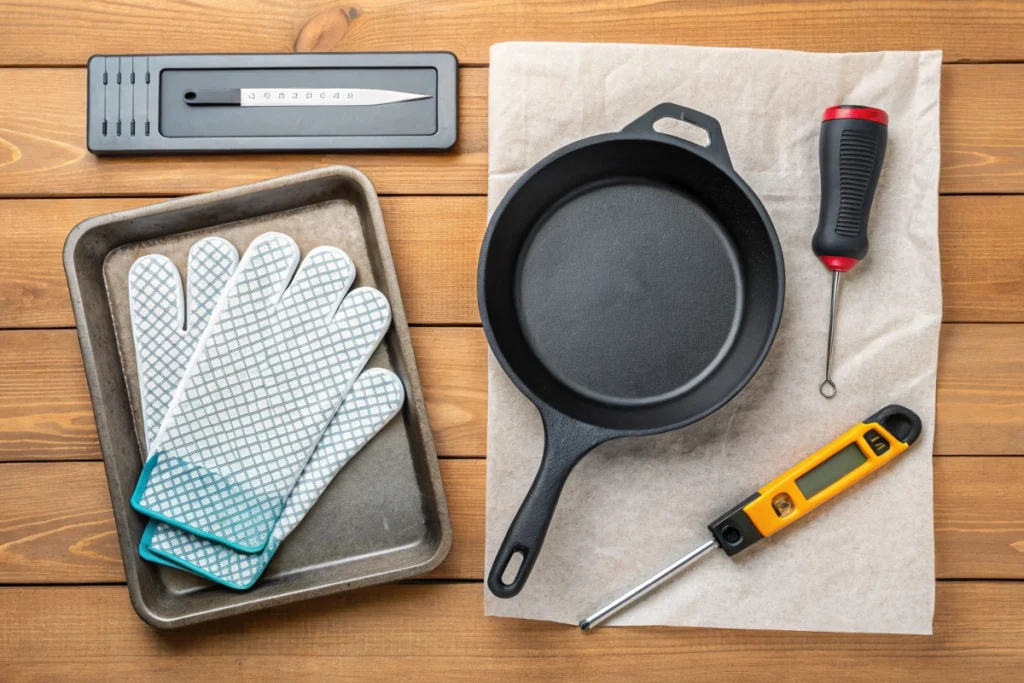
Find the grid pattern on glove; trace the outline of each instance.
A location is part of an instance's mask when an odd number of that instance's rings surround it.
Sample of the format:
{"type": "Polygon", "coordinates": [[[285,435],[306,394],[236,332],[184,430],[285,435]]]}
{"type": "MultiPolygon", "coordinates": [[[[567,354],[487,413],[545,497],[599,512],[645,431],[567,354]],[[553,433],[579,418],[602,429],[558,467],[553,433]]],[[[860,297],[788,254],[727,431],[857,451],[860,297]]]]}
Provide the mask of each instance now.
{"type": "Polygon", "coordinates": [[[388,370],[370,369],[360,375],[325,433],[290,494],[265,550],[254,554],[239,552],[224,545],[158,522],[150,540],[149,550],[234,588],[241,589],[250,587],[262,573],[280,545],[306,515],[338,472],[400,409],[404,401],[404,389],[400,379],[388,370]]]}
{"type": "Polygon", "coordinates": [[[234,247],[222,238],[212,237],[197,241],[189,252],[187,271],[188,304],[184,310],[180,276],[175,265],[165,256],[154,254],[143,256],[134,263],[129,273],[129,295],[132,330],[136,354],[146,445],[152,444],[175,391],[220,295],[237,264],[238,256],[234,247]]]}
{"type": "Polygon", "coordinates": [[[390,308],[384,295],[366,287],[349,293],[333,316],[331,314],[355,277],[353,264],[341,250],[321,247],[310,252],[283,295],[279,294],[293,271],[299,249],[289,237],[269,232],[252,243],[230,283],[193,367],[189,368],[152,448],[158,459],[136,500],[142,511],[242,549],[263,548],[295,481],[351,385],[390,324],[390,308]]]}

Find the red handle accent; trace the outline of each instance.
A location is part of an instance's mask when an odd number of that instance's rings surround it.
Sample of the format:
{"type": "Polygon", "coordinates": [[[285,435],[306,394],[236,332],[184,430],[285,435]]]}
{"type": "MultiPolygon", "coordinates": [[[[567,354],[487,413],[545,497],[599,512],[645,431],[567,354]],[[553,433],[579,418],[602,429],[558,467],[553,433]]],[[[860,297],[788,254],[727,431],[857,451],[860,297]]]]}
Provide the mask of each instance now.
{"type": "Polygon", "coordinates": [[[857,105],[836,105],[826,109],[823,115],[822,121],[828,121],[836,119],[858,119],[871,121],[888,126],[888,116],[885,111],[877,108],[857,105]]]}
{"type": "Polygon", "coordinates": [[[820,259],[830,271],[847,272],[851,270],[858,262],[858,260],[853,258],[832,256],[821,256],[820,259]]]}

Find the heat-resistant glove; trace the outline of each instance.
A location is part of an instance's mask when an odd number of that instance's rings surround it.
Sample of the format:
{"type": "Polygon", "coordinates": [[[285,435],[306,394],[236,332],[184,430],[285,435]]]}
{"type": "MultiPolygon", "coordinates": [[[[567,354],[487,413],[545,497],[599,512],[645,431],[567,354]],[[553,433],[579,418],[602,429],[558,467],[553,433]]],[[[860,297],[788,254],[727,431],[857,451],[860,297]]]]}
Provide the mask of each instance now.
{"type": "Polygon", "coordinates": [[[261,575],[282,542],[302,520],[343,466],[399,412],[404,400],[404,390],[401,380],[389,370],[367,369],[357,379],[302,472],[287,501],[265,549],[260,553],[244,553],[160,522],[151,522],[143,536],[142,547],[159,561],[182,568],[231,588],[243,590],[251,587],[261,575]]]}
{"type": "MultiPolygon", "coordinates": [[[[255,583],[280,545],[304,517],[341,468],[400,410],[405,394],[399,377],[383,369],[370,369],[360,375],[320,441],[289,496],[266,549],[260,554],[243,553],[160,522],[150,521],[140,545],[140,555],[147,560],[191,572],[235,589],[247,589],[255,583]]],[[[158,254],[138,258],[130,271],[129,284],[131,320],[143,401],[147,443],[153,439],[216,301],[239,260],[235,248],[224,240],[214,237],[197,241],[190,250],[187,271],[188,307],[184,307],[180,278],[172,261],[158,254]]]]}
{"type": "Polygon", "coordinates": [[[297,272],[299,249],[288,236],[269,232],[253,241],[224,289],[150,449],[150,455],[131,502],[137,510],[166,523],[247,553],[263,551],[292,487],[356,377],[390,324],[390,307],[381,293],[365,287],[345,295],[356,274],[350,259],[338,249],[323,246],[310,252],[297,272]]]}
{"type": "MultiPolygon", "coordinates": [[[[144,460],[166,413],[168,407],[218,299],[238,262],[238,251],[226,240],[214,236],[197,241],[189,251],[187,265],[187,298],[183,295],[181,277],[172,260],[160,254],[150,254],[136,260],[129,272],[129,293],[131,324],[140,392],[145,437],[144,460]]],[[[140,555],[147,560],[173,566],[172,562],[151,553],[144,547],[140,547],[140,555]]]]}
{"type": "Polygon", "coordinates": [[[154,439],[177,387],[219,296],[238,263],[238,253],[228,241],[211,236],[196,242],[189,251],[187,267],[187,306],[178,269],[167,257],[157,254],[146,255],[136,260],[129,272],[129,295],[131,320],[147,449],[154,439]]]}

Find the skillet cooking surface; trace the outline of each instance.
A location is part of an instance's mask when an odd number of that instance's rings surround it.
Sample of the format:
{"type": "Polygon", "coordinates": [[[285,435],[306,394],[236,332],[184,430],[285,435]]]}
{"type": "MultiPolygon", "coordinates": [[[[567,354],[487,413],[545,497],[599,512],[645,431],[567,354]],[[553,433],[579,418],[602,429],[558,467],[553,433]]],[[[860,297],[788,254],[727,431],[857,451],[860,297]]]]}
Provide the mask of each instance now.
{"type": "Polygon", "coordinates": [[[608,404],[626,406],[660,402],[687,391],[711,372],[726,355],[736,335],[742,311],[742,291],[739,260],[734,245],[719,221],[691,196],[675,188],[643,179],[626,177],[586,185],[556,205],[538,220],[520,256],[515,283],[517,310],[524,337],[536,356],[558,380],[580,395],[608,404]]]}

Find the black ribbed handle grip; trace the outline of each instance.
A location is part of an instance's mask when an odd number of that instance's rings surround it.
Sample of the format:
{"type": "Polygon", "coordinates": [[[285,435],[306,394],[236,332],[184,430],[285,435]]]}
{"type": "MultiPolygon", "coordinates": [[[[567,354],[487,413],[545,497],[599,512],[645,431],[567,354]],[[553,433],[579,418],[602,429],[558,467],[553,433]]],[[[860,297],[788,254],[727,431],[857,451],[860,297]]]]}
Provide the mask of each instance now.
{"type": "Polygon", "coordinates": [[[870,211],[884,159],[887,140],[888,117],[883,110],[855,105],[840,105],[826,110],[821,126],[819,142],[819,158],[821,182],[821,204],[818,225],[812,240],[813,252],[832,270],[847,271],[866,255],[869,247],[867,229],[870,211]]]}

